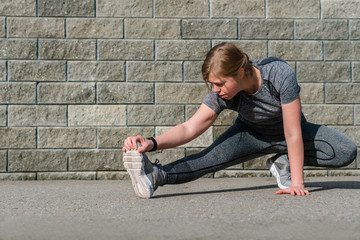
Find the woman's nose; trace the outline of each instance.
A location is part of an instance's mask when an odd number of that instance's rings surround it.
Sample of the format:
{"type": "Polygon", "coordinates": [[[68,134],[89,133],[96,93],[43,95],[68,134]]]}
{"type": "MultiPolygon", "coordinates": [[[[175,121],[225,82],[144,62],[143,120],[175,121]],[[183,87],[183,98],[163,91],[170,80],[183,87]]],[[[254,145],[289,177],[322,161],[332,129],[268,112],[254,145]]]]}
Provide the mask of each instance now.
{"type": "Polygon", "coordinates": [[[219,88],[215,86],[213,86],[213,90],[215,93],[219,93],[220,92],[220,88],[219,88]]]}

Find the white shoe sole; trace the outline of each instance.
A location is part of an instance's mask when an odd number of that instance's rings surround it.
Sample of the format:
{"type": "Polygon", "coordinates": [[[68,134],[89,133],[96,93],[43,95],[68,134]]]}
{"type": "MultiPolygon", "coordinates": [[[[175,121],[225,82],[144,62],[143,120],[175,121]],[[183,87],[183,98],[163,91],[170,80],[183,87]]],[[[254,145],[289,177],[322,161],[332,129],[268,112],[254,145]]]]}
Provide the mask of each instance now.
{"type": "Polygon", "coordinates": [[[141,198],[149,198],[153,195],[154,191],[152,187],[152,185],[150,181],[146,176],[145,174],[142,154],[138,153],[138,151],[136,150],[129,150],[124,153],[123,160],[124,166],[130,176],[132,183],[132,185],[137,196],[141,198]]]}
{"type": "Polygon", "coordinates": [[[281,181],[280,180],[280,176],[277,170],[276,169],[275,164],[271,161],[269,161],[269,163],[267,163],[268,166],[270,171],[275,178],[277,182],[278,186],[281,189],[285,189],[289,187],[282,185],[281,181]],[[270,163],[271,165],[270,167],[269,167],[270,163]]]}

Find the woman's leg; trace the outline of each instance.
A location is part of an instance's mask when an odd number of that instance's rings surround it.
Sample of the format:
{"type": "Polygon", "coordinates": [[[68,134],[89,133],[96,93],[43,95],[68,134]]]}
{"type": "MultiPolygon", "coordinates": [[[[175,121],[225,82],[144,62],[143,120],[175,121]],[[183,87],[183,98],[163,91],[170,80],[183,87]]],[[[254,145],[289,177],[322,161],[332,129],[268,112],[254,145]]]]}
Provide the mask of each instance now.
{"type": "Polygon", "coordinates": [[[336,130],[323,125],[319,125],[307,122],[302,122],[302,130],[304,143],[305,155],[304,165],[308,166],[331,167],[341,167],[349,165],[356,158],[357,152],[357,148],[353,141],[348,137],[344,134],[336,130]]]}
{"type": "Polygon", "coordinates": [[[262,150],[270,148],[272,143],[261,140],[253,134],[249,132],[249,128],[241,122],[237,122],[232,126],[211,145],[201,152],[181,159],[164,166],[163,167],[167,175],[167,184],[175,184],[188,182],[196,179],[208,173],[218,171],[226,168],[266,154],[268,153],[262,150]]]}
{"type": "MultiPolygon", "coordinates": [[[[304,165],[307,166],[332,167],[340,167],[348,165],[356,158],[357,152],[357,148],[350,138],[349,138],[344,134],[334,129],[321,125],[314,124],[304,121],[302,123],[302,130],[304,145],[304,165]]],[[[283,189],[289,187],[291,184],[290,165],[288,157],[286,153],[286,141],[279,141],[277,144],[273,143],[273,147],[269,150],[276,152],[283,152],[267,160],[267,164],[270,170],[275,177],[278,183],[278,186],[283,189]]]]}
{"type": "MultiPolygon", "coordinates": [[[[302,125],[302,131],[304,146],[304,165],[307,166],[330,167],[341,167],[346,166],[353,162],[357,155],[357,148],[353,141],[346,135],[336,130],[323,125],[314,124],[303,120],[302,125]]],[[[287,150],[285,139],[284,141],[272,142],[272,146],[269,150],[274,153],[278,152],[282,152],[286,154],[287,150]]]]}
{"type": "MultiPolygon", "coordinates": [[[[287,148],[285,140],[273,141],[269,138],[265,138],[254,133],[243,123],[238,121],[232,126],[210,146],[201,152],[178,160],[163,167],[167,175],[167,184],[175,184],[188,182],[196,179],[208,173],[218,171],[234,165],[239,164],[254,158],[268,154],[277,153],[282,153],[286,154],[287,148]]],[[[357,152],[356,146],[351,139],[344,134],[332,128],[303,121],[302,124],[302,130],[305,154],[304,165],[308,166],[331,167],[340,167],[348,165],[356,158],[357,152]]]]}

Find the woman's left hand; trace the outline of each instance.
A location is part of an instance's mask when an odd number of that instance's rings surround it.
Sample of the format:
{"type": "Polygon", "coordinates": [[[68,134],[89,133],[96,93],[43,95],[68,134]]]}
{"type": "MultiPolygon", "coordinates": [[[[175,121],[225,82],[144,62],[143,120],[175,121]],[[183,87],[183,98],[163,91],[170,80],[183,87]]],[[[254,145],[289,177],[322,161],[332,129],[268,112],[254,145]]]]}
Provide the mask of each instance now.
{"type": "Polygon", "coordinates": [[[309,191],[307,191],[304,187],[304,185],[300,184],[302,185],[292,185],[288,188],[284,189],[282,189],[276,192],[276,194],[291,194],[292,196],[299,195],[301,196],[310,195],[309,191]]]}

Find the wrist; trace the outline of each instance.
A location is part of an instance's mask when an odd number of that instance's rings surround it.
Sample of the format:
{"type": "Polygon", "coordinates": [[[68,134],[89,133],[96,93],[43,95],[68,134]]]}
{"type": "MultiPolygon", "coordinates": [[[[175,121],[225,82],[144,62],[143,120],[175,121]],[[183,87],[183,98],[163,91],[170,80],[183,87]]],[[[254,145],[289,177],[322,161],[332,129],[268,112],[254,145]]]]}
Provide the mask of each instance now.
{"type": "Polygon", "coordinates": [[[157,149],[157,145],[158,147],[157,142],[153,137],[148,137],[150,138],[146,138],[151,141],[152,141],[153,145],[152,149],[148,151],[150,152],[158,150],[157,149]]]}
{"type": "Polygon", "coordinates": [[[298,182],[293,182],[292,185],[295,186],[304,186],[304,183],[298,182]]]}

